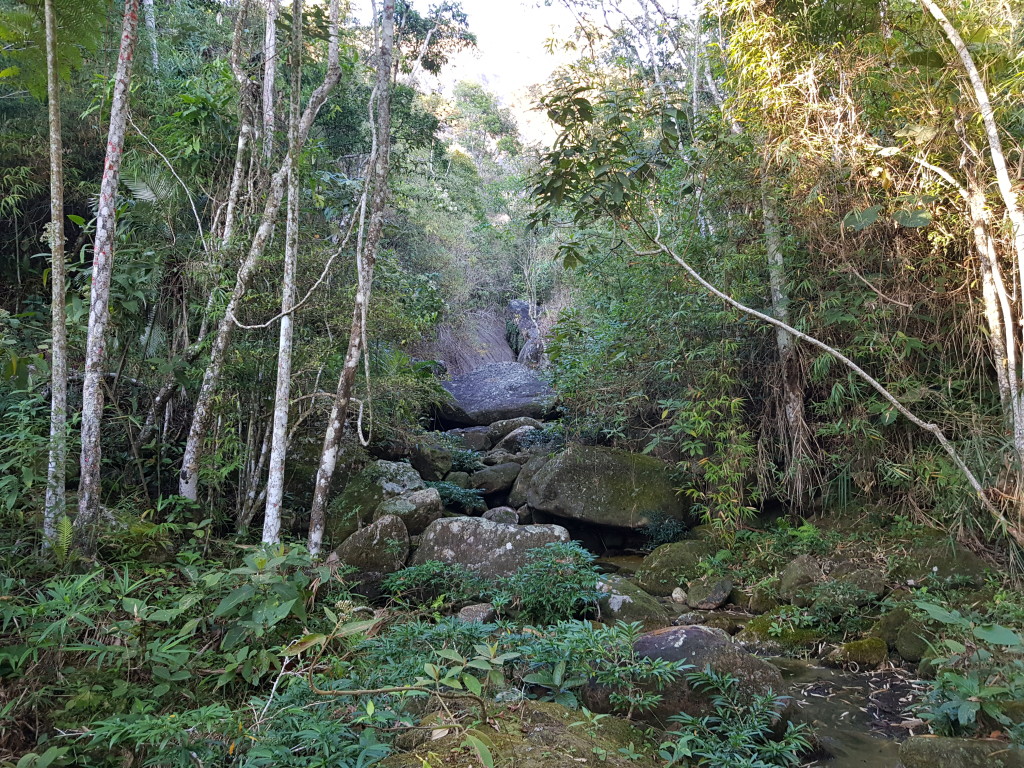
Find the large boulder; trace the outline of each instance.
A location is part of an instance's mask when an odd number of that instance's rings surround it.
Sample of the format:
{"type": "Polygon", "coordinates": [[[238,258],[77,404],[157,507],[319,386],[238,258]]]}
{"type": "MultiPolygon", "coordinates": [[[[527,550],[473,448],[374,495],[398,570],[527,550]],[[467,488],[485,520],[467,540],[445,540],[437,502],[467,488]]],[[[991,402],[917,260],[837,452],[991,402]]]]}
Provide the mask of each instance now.
{"type": "Polygon", "coordinates": [[[377,508],[383,501],[426,488],[424,481],[413,467],[406,463],[378,460],[365,468],[348,482],[339,497],[332,501],[330,513],[326,522],[326,533],[329,540],[338,543],[344,541],[362,522],[369,521],[377,508]]]}
{"type": "Polygon", "coordinates": [[[550,456],[538,456],[529,459],[523,466],[511,490],[508,501],[509,505],[518,508],[527,504],[527,495],[534,476],[550,461],[550,456]]]}
{"type": "MultiPolygon", "coordinates": [[[[667,661],[685,661],[698,671],[708,668],[720,674],[727,674],[737,679],[741,696],[746,699],[772,692],[777,694],[783,690],[782,675],[778,668],[746,651],[730,639],[724,631],[698,625],[662,628],[640,636],[634,644],[634,650],[641,657],[663,659],[667,661]]],[[[682,712],[699,718],[714,712],[713,692],[691,688],[684,674],[658,692],[663,696],[657,706],[641,715],[644,720],[658,727],[665,727],[672,716],[682,712]]],[[[582,702],[592,711],[606,713],[612,710],[610,696],[613,691],[609,687],[591,683],[583,689],[582,702]]],[[[652,684],[650,690],[657,691],[652,684]]]]}
{"type": "Polygon", "coordinates": [[[379,505],[374,514],[374,520],[379,519],[388,515],[394,515],[402,519],[410,535],[417,535],[423,532],[428,525],[443,515],[443,505],[439,492],[434,488],[426,488],[421,490],[411,492],[401,496],[386,500],[379,505]]]}
{"type": "Polygon", "coordinates": [[[1024,768],[1024,750],[1012,746],[1002,741],[986,739],[974,739],[928,736],[913,736],[901,745],[899,759],[905,768],[1024,768]]]}
{"type": "Polygon", "coordinates": [[[704,578],[690,584],[687,596],[687,604],[690,608],[707,611],[717,609],[726,603],[733,589],[733,582],[726,578],[704,578]]]}
{"type": "Polygon", "coordinates": [[[388,574],[402,569],[408,556],[410,543],[407,529],[402,519],[394,515],[387,515],[377,520],[370,525],[355,532],[334,550],[334,554],[341,563],[352,567],[362,573],[388,574]]]}
{"type": "Polygon", "coordinates": [[[779,597],[786,601],[805,608],[812,601],[811,591],[813,587],[824,580],[824,574],[816,559],[809,555],[800,555],[792,560],[782,572],[779,578],[779,597]]]}
{"type": "Polygon", "coordinates": [[[506,492],[510,490],[521,470],[521,464],[510,462],[488,467],[474,473],[470,477],[470,487],[488,495],[506,492]]]}
{"type": "Polygon", "coordinates": [[[502,451],[511,454],[516,454],[527,449],[534,440],[536,436],[543,433],[535,427],[527,425],[518,428],[504,437],[502,440],[495,445],[494,450],[496,452],[502,451]]]}
{"type": "Polygon", "coordinates": [[[492,444],[497,444],[507,436],[518,429],[528,426],[540,429],[544,425],[535,418],[527,417],[520,417],[516,418],[503,420],[492,423],[487,429],[488,438],[492,444]]]}
{"type": "Polygon", "coordinates": [[[428,435],[420,438],[413,444],[409,451],[409,460],[411,465],[425,481],[438,481],[444,478],[453,468],[453,455],[451,449],[444,445],[436,438],[428,435]]]}
{"type": "Polygon", "coordinates": [[[411,563],[417,565],[430,561],[461,564],[489,579],[509,576],[527,562],[527,554],[530,550],[555,542],[568,542],[570,538],[567,530],[558,525],[533,525],[521,526],[498,523],[480,518],[458,517],[440,519],[431,524],[422,535],[420,545],[411,563]]]}
{"type": "Polygon", "coordinates": [[[486,426],[500,420],[526,416],[542,420],[551,411],[555,393],[535,372],[523,364],[511,362],[501,362],[488,364],[443,383],[444,388],[452,395],[452,402],[444,405],[441,410],[441,419],[457,426],[486,426]]]}
{"type": "Polygon", "coordinates": [[[601,577],[597,586],[600,597],[598,602],[601,620],[606,623],[613,623],[618,621],[633,622],[641,622],[648,630],[667,626],[669,622],[664,609],[657,600],[624,577],[612,575],[601,577]]]}
{"type": "Polygon", "coordinates": [[[531,304],[526,301],[517,299],[509,302],[508,309],[508,317],[517,330],[521,341],[519,352],[517,358],[520,363],[537,364],[544,362],[545,357],[543,339],[541,332],[531,310],[531,304]]]}
{"type": "Polygon", "coordinates": [[[715,554],[715,548],[712,544],[702,541],[688,540],[661,545],[645,558],[636,575],[638,585],[648,593],[658,596],[670,596],[675,589],[683,585],[697,570],[698,562],[715,554]]]}
{"type": "Polygon", "coordinates": [[[527,502],[532,508],[556,515],[602,525],[637,529],[649,523],[649,515],[655,511],[672,518],[687,519],[687,506],[677,493],[672,481],[670,465],[653,457],[611,448],[574,444],[552,459],[534,476],[527,493],[527,502]]]}
{"type": "Polygon", "coordinates": [[[489,435],[489,427],[478,426],[477,427],[459,428],[449,430],[445,433],[462,445],[465,449],[480,452],[487,451],[492,447],[493,443],[489,435]]]}

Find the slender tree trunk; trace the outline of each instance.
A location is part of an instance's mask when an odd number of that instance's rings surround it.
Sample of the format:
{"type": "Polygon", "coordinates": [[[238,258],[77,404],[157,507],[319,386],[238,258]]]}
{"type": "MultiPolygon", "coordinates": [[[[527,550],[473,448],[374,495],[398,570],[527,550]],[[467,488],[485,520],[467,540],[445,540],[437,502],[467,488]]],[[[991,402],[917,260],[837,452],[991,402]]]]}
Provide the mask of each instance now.
{"type": "Polygon", "coordinates": [[[47,233],[51,251],[51,325],[52,329],[50,438],[47,483],[43,525],[44,545],[48,545],[56,538],[56,521],[65,514],[65,498],[67,443],[67,393],[68,383],[67,360],[65,249],[64,215],[63,154],[59,84],[59,63],[57,59],[57,28],[53,0],[44,0],[46,37],[50,170],[50,223],[47,233]]]}
{"type": "Polygon", "coordinates": [[[263,78],[262,99],[263,151],[265,161],[269,163],[273,153],[275,124],[275,105],[276,91],[275,87],[277,64],[276,25],[279,11],[278,0],[267,0],[265,33],[263,51],[263,78]]]}
{"type": "Polygon", "coordinates": [[[101,183],[93,258],[93,267],[82,401],[81,454],[81,474],[79,490],[79,507],[76,528],[88,537],[88,528],[95,520],[99,511],[101,455],[100,433],[103,407],[102,375],[103,369],[116,229],[116,202],[129,102],[129,94],[138,26],[139,0],[126,0],[118,63],[116,69],[105,162],[101,183]]]}
{"type": "Polygon", "coordinates": [[[334,402],[327,426],[314,489],[308,544],[311,554],[318,555],[322,547],[328,501],[346,417],[352,397],[360,353],[365,354],[366,321],[377,249],[383,230],[383,216],[387,193],[387,178],[389,169],[391,120],[391,86],[394,38],[395,0],[384,0],[376,81],[376,114],[371,110],[371,122],[373,129],[373,147],[361,203],[360,235],[356,247],[358,284],[348,347],[334,402]]]}
{"type": "Polygon", "coordinates": [[[148,36],[150,50],[151,64],[154,72],[159,69],[159,55],[157,45],[157,41],[156,18],[154,0],[142,0],[142,4],[148,36]]]}
{"type": "Polygon", "coordinates": [[[289,152],[292,158],[288,187],[284,265],[277,373],[270,462],[267,485],[267,494],[262,541],[266,543],[277,543],[280,535],[285,466],[287,449],[292,364],[293,320],[291,313],[295,300],[295,277],[298,252],[298,230],[300,207],[300,177],[296,142],[299,116],[298,96],[301,82],[302,12],[301,0],[293,0],[293,28],[291,74],[291,102],[289,124],[289,152]]]}
{"type": "MultiPolygon", "coordinates": [[[[216,331],[210,352],[210,356],[197,399],[184,452],[179,479],[179,494],[193,501],[198,498],[199,463],[212,416],[213,399],[219,386],[230,338],[236,321],[234,314],[247,289],[248,282],[263,256],[268,241],[275,227],[292,161],[290,152],[273,176],[259,224],[250,247],[237,272],[235,286],[216,331]]],[[[324,80],[311,96],[299,120],[296,143],[297,152],[301,152],[316,116],[331,92],[338,83],[341,74],[339,48],[339,0],[330,0],[330,25],[327,72],[324,80]]]]}
{"type": "MultiPolygon", "coordinates": [[[[805,493],[805,473],[803,459],[807,452],[808,440],[804,409],[804,383],[793,335],[781,326],[776,326],[776,340],[780,367],[782,432],[791,499],[799,505],[805,493]]],[[[770,295],[774,316],[787,325],[791,324],[782,238],[777,205],[769,190],[762,186],[762,209],[768,267],[770,295]]]]}

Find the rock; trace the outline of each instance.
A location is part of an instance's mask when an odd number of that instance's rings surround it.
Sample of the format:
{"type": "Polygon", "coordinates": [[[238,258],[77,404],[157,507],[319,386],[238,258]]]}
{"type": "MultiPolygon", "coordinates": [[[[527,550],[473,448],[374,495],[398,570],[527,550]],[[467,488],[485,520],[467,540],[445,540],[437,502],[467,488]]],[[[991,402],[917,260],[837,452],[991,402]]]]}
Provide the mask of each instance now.
{"type": "Polygon", "coordinates": [[[480,518],[457,517],[437,519],[423,533],[420,545],[412,560],[414,566],[431,560],[462,564],[488,578],[499,578],[511,575],[527,561],[526,556],[530,550],[554,542],[569,542],[570,536],[563,527],[555,525],[516,526],[497,523],[480,518]]]}
{"type": "Polygon", "coordinates": [[[489,435],[489,427],[483,426],[478,427],[460,428],[449,430],[445,433],[455,438],[467,449],[478,452],[483,452],[488,450],[492,447],[493,443],[489,435]]]}
{"type": "Polygon", "coordinates": [[[898,606],[881,617],[872,627],[869,633],[873,636],[879,638],[885,642],[890,649],[895,649],[899,632],[905,624],[911,620],[912,615],[908,609],[898,606]]]}
{"type": "Polygon", "coordinates": [[[453,456],[451,450],[429,437],[425,437],[416,441],[409,451],[409,459],[412,466],[424,480],[433,481],[440,480],[453,469],[453,456]]]}
{"type": "Polygon", "coordinates": [[[533,514],[527,505],[523,505],[516,510],[518,517],[518,522],[521,526],[533,523],[533,514]]]}
{"type": "Polygon", "coordinates": [[[520,521],[518,512],[510,507],[504,506],[490,509],[482,515],[482,518],[494,522],[515,525],[519,525],[520,521]]]}
{"type": "Polygon", "coordinates": [[[780,614],[780,608],[751,619],[736,637],[737,642],[760,653],[776,655],[786,652],[802,651],[813,647],[822,640],[821,634],[814,629],[794,626],[792,621],[780,614]]]}
{"type": "MultiPolygon", "coordinates": [[[[771,664],[752,655],[736,644],[723,631],[701,626],[692,625],[662,629],[644,634],[634,643],[634,650],[641,657],[663,659],[669,661],[685,660],[699,671],[710,667],[714,672],[734,676],[738,681],[740,695],[744,699],[772,692],[781,693],[784,687],[780,671],[771,664]]],[[[656,726],[664,727],[671,715],[684,713],[699,717],[712,714],[714,710],[711,693],[692,689],[684,674],[661,690],[662,699],[654,709],[638,716],[656,726]]],[[[611,688],[591,683],[583,689],[581,697],[585,706],[596,712],[609,712],[611,688]]]]}
{"type": "Polygon", "coordinates": [[[526,417],[518,417],[520,418],[507,419],[494,422],[487,427],[487,432],[488,438],[493,446],[501,442],[504,438],[518,429],[527,426],[539,429],[543,427],[543,423],[534,418],[526,417]]]}
{"type": "Polygon", "coordinates": [[[522,468],[514,484],[509,497],[509,505],[517,508],[527,504],[527,494],[529,486],[535,476],[545,465],[551,458],[547,456],[531,457],[522,468]]]}
{"type": "Polygon", "coordinates": [[[928,653],[930,649],[930,643],[935,641],[935,634],[931,631],[920,621],[912,619],[902,625],[896,636],[895,649],[904,661],[915,663],[921,661],[928,653]]]}
{"type": "Polygon", "coordinates": [[[470,486],[470,477],[469,473],[458,471],[452,471],[445,477],[445,481],[464,489],[468,489],[470,486]]]}
{"type": "Polygon", "coordinates": [[[673,602],[679,604],[683,604],[687,603],[687,592],[681,587],[676,587],[672,592],[670,596],[673,602]]]}
{"type": "MultiPolygon", "coordinates": [[[[614,716],[606,717],[580,728],[581,713],[558,704],[519,698],[512,709],[495,719],[495,726],[473,731],[486,740],[494,765],[500,768],[566,768],[572,766],[600,765],[604,768],[657,768],[665,763],[652,756],[632,754],[645,743],[645,735],[628,721],[614,716]]],[[[426,729],[413,731],[427,736],[404,741],[414,751],[393,753],[376,765],[380,768],[422,768],[428,766],[451,768],[480,768],[481,762],[474,750],[465,748],[465,728],[450,724],[447,729],[434,727],[438,716],[430,714],[422,722],[426,729]]]]}
{"type": "Polygon", "coordinates": [[[679,615],[671,622],[673,626],[679,626],[702,625],[705,621],[705,614],[690,611],[679,615]]]}
{"type": "Polygon", "coordinates": [[[747,608],[751,613],[758,614],[762,614],[770,612],[778,608],[780,604],[775,595],[778,586],[774,582],[771,586],[765,585],[761,585],[757,586],[752,590],[747,608]]]}
{"type": "Polygon", "coordinates": [[[688,541],[671,543],[660,546],[644,559],[643,563],[637,574],[637,584],[650,594],[657,596],[668,596],[690,576],[696,572],[697,565],[701,560],[714,554],[714,547],[706,542],[688,541]]]}
{"type": "Polygon", "coordinates": [[[653,457],[611,448],[574,444],[553,458],[535,474],[528,489],[526,501],[534,509],[558,516],[604,525],[637,529],[649,523],[649,513],[656,512],[679,519],[687,519],[687,506],[675,491],[670,465],[653,457]]]}
{"type": "Polygon", "coordinates": [[[800,555],[790,562],[780,576],[778,592],[782,600],[804,607],[810,604],[809,588],[824,580],[824,575],[820,566],[814,558],[808,555],[800,555]]]}
{"type": "Polygon", "coordinates": [[[417,535],[423,532],[429,524],[443,515],[443,505],[438,491],[434,488],[426,488],[421,490],[408,493],[402,496],[386,500],[379,505],[374,514],[374,521],[391,514],[397,516],[403,520],[410,535],[417,535]]]}
{"type": "Polygon", "coordinates": [[[486,495],[506,492],[510,490],[521,470],[521,465],[509,462],[489,467],[474,473],[470,477],[470,487],[481,491],[486,495]]]}
{"type": "Polygon", "coordinates": [[[751,596],[746,592],[738,588],[733,588],[728,597],[727,603],[730,604],[743,611],[748,611],[751,603],[751,596]]]}
{"type": "Polygon", "coordinates": [[[480,603],[467,606],[461,609],[458,614],[458,619],[465,623],[489,623],[495,620],[496,614],[494,607],[491,603],[480,603]]]}
{"type": "Polygon", "coordinates": [[[884,570],[877,568],[863,568],[838,576],[833,575],[833,579],[839,583],[851,585],[862,591],[864,595],[856,601],[857,605],[862,606],[879,599],[885,594],[887,587],[884,570]]]}
{"type": "Polygon", "coordinates": [[[498,421],[525,416],[542,420],[551,410],[555,395],[550,387],[538,377],[536,373],[523,364],[511,362],[498,362],[488,364],[441,383],[452,396],[452,402],[441,406],[441,419],[457,426],[486,426],[498,421]]]}
{"type": "Polygon", "coordinates": [[[613,623],[617,621],[634,622],[639,621],[647,628],[652,629],[667,626],[668,622],[664,609],[656,599],[622,576],[603,576],[599,581],[597,587],[601,595],[599,600],[600,620],[606,623],[613,623]]]}
{"type": "Polygon", "coordinates": [[[386,574],[395,572],[403,568],[409,553],[409,538],[407,529],[402,519],[394,515],[387,515],[354,533],[333,551],[340,562],[363,572],[386,574]]]}
{"type": "Polygon", "coordinates": [[[539,430],[535,427],[527,425],[518,428],[514,430],[497,443],[494,448],[495,451],[504,451],[511,454],[517,454],[529,446],[532,441],[532,436],[541,434],[539,430]]]}
{"type": "Polygon", "coordinates": [[[1024,768],[1024,751],[1002,741],[983,739],[974,739],[930,736],[912,736],[900,746],[899,758],[904,768],[1024,768]]]}
{"type": "Polygon", "coordinates": [[[482,463],[486,466],[494,466],[506,463],[515,463],[521,465],[525,465],[532,457],[527,454],[513,454],[503,450],[494,450],[483,456],[482,463]]]}
{"type": "Polygon", "coordinates": [[[521,363],[535,365],[542,363],[545,357],[543,340],[541,332],[530,310],[531,306],[527,301],[517,299],[510,301],[507,311],[509,318],[518,331],[522,343],[516,360],[521,363]]]}
{"type": "Polygon", "coordinates": [[[846,643],[839,648],[829,657],[829,661],[840,666],[855,666],[860,672],[875,669],[881,666],[888,658],[888,647],[883,639],[875,637],[866,638],[846,643]]]}
{"type": "Polygon", "coordinates": [[[986,574],[990,567],[983,559],[961,545],[937,537],[935,541],[925,541],[911,551],[907,558],[912,564],[902,570],[906,579],[916,585],[941,583],[948,580],[964,585],[980,586],[984,581],[986,574]]]}
{"type": "Polygon", "coordinates": [[[699,610],[714,610],[725,604],[733,588],[733,582],[728,579],[720,579],[706,578],[689,584],[687,596],[687,605],[691,608],[699,610]]]}
{"type": "Polygon", "coordinates": [[[413,467],[406,463],[378,460],[364,469],[349,481],[338,498],[331,504],[332,510],[326,521],[326,533],[331,541],[342,542],[358,525],[359,521],[369,520],[380,503],[388,499],[425,488],[423,480],[413,467]]]}
{"type": "Polygon", "coordinates": [[[710,628],[720,629],[730,635],[735,635],[743,629],[749,619],[747,615],[726,611],[717,611],[706,615],[705,614],[703,622],[698,622],[710,628]]]}

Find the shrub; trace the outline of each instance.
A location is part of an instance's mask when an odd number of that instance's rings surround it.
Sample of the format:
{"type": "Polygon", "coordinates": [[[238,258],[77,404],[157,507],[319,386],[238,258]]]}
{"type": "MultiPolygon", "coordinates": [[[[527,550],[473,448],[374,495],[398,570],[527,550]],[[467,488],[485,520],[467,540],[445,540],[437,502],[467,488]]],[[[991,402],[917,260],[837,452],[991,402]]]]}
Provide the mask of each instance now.
{"type": "Polygon", "coordinates": [[[528,552],[527,561],[514,575],[505,580],[503,587],[508,592],[514,606],[520,610],[523,620],[540,624],[551,624],[561,620],[581,617],[596,604],[599,596],[597,585],[599,575],[593,564],[595,557],[576,542],[554,542],[528,552]]]}
{"type": "Polygon", "coordinates": [[[430,606],[439,608],[443,605],[450,605],[478,598],[485,590],[485,581],[463,565],[444,563],[437,561],[429,561],[422,564],[406,568],[386,577],[382,585],[383,590],[397,600],[412,606],[430,606]]]}
{"type": "Polygon", "coordinates": [[[664,544],[676,542],[682,539],[687,529],[685,524],[680,520],[656,510],[647,513],[648,523],[639,530],[646,539],[646,549],[652,550],[664,544]]]}
{"type": "Polygon", "coordinates": [[[432,481],[425,483],[430,487],[437,489],[443,503],[446,508],[454,509],[464,514],[478,514],[486,511],[487,507],[481,492],[473,489],[464,489],[452,483],[443,481],[432,481]]]}

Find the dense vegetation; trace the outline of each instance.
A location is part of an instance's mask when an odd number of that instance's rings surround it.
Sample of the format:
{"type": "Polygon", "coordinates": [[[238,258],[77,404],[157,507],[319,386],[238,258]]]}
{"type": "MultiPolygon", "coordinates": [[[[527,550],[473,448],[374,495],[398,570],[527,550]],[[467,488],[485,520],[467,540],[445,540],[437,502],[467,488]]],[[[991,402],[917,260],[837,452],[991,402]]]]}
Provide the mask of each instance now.
{"type": "MultiPolygon", "coordinates": [[[[473,317],[503,315],[510,299],[525,299],[544,333],[545,375],[558,394],[558,420],[535,433],[537,455],[581,443],[661,458],[703,530],[646,509],[645,551],[700,539],[700,556],[672,577],[690,584],[725,580],[763,607],[741,632],[763,651],[855,662],[870,640],[896,652],[885,622],[915,623],[928,646],[918,658],[914,714],[935,734],[1023,740],[1024,609],[1016,589],[1024,566],[1024,201],[1024,64],[1020,4],[974,0],[954,6],[871,0],[846,5],[738,0],[679,15],[659,1],[565,0],[579,23],[572,39],[551,42],[576,55],[542,86],[540,105],[558,132],[553,146],[530,145],[499,96],[466,81],[444,96],[424,84],[476,41],[461,5],[382,0],[354,16],[347,4],[127,0],[123,6],[79,0],[0,0],[0,765],[204,765],[391,766],[495,764],[517,724],[553,715],[536,701],[580,710],[571,727],[609,764],[783,766],[810,759],[819,745],[805,725],[777,726],[780,690],[749,698],[732,676],[636,653],[641,624],[606,619],[593,555],[574,542],[534,549],[514,574],[492,580],[456,564],[430,561],[393,572],[369,595],[354,572],[331,558],[331,518],[356,515],[338,492],[374,459],[406,459],[438,425],[445,361],[472,346],[473,317]],[[785,569],[804,556],[837,563],[879,567],[888,587],[867,589],[830,568],[803,599],[782,596],[785,569]],[[635,725],[680,680],[712,701],[708,716],[681,714],[659,729],[635,725]],[[591,685],[607,686],[615,719],[581,706],[591,685]],[[949,572],[921,570],[942,548],[959,558],[949,572]],[[459,610],[485,601],[493,612],[480,623],[459,620],[459,610]],[[440,743],[435,754],[410,735],[427,728],[440,743]]],[[[449,515],[484,512],[483,493],[453,479],[485,469],[486,455],[448,441],[449,473],[427,481],[449,515]]],[[[553,752],[568,760],[581,746],[567,735],[553,752]]]]}

